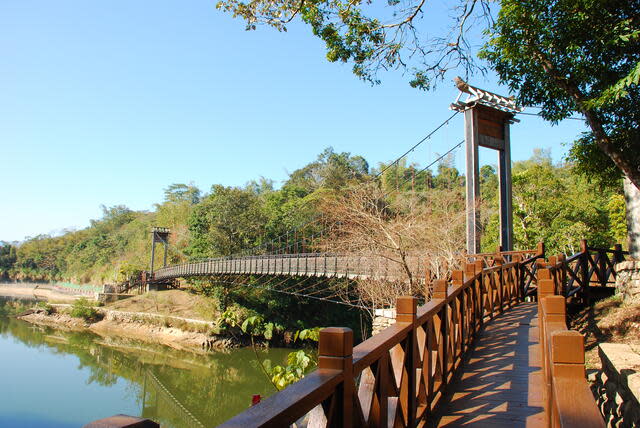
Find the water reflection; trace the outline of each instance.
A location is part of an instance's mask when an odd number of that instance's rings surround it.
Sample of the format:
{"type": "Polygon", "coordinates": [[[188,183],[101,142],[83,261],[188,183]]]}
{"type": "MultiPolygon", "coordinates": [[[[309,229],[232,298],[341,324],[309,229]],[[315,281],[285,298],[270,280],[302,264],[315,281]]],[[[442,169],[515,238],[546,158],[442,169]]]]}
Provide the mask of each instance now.
{"type": "MultiPolygon", "coordinates": [[[[2,368],[0,400],[0,426],[33,426],[78,427],[89,421],[119,413],[125,413],[152,418],[166,427],[180,428],[185,427],[215,426],[248,407],[252,394],[271,395],[274,389],[261,372],[251,349],[243,349],[211,355],[203,355],[172,350],[160,345],[150,345],[138,341],[112,337],[103,337],[87,332],[71,332],[36,326],[11,318],[0,317],[0,364],[2,368]]],[[[283,363],[289,350],[274,349],[261,352],[261,358],[268,358],[277,363],[283,363]]]]}

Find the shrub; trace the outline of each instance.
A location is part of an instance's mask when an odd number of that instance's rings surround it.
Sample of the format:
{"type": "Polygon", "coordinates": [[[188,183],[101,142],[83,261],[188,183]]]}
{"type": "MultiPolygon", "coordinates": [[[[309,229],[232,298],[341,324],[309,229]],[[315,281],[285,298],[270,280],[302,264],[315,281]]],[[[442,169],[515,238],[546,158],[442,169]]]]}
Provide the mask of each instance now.
{"type": "Polygon", "coordinates": [[[83,297],[75,301],[72,306],[70,313],[71,317],[81,318],[87,321],[95,321],[99,319],[99,314],[97,310],[93,307],[87,299],[83,297]]]}

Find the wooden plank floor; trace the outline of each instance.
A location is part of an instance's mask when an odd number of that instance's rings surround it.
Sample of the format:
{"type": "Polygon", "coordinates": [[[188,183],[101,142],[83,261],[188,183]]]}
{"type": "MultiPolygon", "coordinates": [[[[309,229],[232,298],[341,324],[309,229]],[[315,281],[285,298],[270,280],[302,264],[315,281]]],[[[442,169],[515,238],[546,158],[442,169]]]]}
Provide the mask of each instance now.
{"type": "Polygon", "coordinates": [[[543,391],[542,387],[543,381],[540,364],[537,319],[537,307],[535,303],[522,303],[487,323],[477,340],[475,348],[450,387],[447,401],[440,407],[438,427],[489,427],[493,428],[506,427],[544,427],[543,391]]]}

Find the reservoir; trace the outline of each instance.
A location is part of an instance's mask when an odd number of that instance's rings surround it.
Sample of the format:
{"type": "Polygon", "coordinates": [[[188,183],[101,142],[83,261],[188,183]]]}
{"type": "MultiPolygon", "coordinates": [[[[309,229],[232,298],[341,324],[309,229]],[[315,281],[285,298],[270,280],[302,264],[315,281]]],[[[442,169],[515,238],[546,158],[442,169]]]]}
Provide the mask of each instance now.
{"type": "MultiPolygon", "coordinates": [[[[75,332],[37,326],[12,318],[0,316],[0,365],[2,372],[0,379],[0,427],[27,427],[78,428],[91,421],[120,413],[151,418],[165,427],[211,427],[221,423],[249,407],[253,395],[269,396],[276,391],[260,367],[258,360],[270,359],[273,364],[284,364],[290,349],[258,350],[258,357],[251,347],[210,354],[200,354],[118,337],[104,337],[88,332],[75,332]]],[[[7,301],[0,298],[0,306],[7,301]]]]}

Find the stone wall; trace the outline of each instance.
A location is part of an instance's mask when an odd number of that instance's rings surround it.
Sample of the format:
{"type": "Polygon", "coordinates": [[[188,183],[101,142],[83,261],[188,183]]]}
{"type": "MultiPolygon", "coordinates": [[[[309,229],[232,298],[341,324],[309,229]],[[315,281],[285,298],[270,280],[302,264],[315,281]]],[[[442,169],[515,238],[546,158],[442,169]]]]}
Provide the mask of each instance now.
{"type": "Polygon", "coordinates": [[[640,303],[640,261],[625,261],[615,265],[616,274],[616,293],[621,295],[625,303],[640,303]]]}
{"type": "Polygon", "coordinates": [[[381,331],[395,323],[396,317],[396,312],[395,308],[391,309],[376,309],[374,315],[375,315],[372,324],[372,335],[378,334],[381,331]]]}
{"type": "Polygon", "coordinates": [[[591,375],[592,389],[598,405],[608,427],[640,427],[640,355],[626,344],[601,343],[599,347],[599,354],[602,364],[601,370],[591,375]]]}

